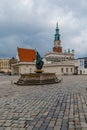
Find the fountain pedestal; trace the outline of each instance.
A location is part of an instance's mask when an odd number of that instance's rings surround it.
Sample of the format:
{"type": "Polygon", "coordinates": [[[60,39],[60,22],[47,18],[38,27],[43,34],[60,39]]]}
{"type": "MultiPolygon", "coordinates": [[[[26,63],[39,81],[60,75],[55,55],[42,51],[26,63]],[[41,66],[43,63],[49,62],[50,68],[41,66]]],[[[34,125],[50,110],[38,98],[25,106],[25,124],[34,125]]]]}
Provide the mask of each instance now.
{"type": "Polygon", "coordinates": [[[17,82],[14,84],[21,85],[37,85],[50,84],[57,83],[61,81],[59,80],[58,79],[55,74],[56,73],[31,73],[29,74],[21,74],[21,76],[17,82]]]}

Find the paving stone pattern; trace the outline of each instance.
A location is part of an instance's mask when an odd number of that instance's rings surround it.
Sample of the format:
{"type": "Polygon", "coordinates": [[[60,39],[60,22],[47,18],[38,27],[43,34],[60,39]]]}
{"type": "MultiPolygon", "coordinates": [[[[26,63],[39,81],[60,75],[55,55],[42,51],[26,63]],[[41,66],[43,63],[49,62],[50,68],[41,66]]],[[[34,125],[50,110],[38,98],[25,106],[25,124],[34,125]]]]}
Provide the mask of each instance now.
{"type": "Polygon", "coordinates": [[[36,86],[17,86],[13,84],[13,81],[15,81],[19,78],[15,76],[0,76],[0,130],[87,130],[87,89],[86,91],[87,83],[87,76],[62,76],[63,80],[61,83],[55,84],[44,85],[36,86]]]}

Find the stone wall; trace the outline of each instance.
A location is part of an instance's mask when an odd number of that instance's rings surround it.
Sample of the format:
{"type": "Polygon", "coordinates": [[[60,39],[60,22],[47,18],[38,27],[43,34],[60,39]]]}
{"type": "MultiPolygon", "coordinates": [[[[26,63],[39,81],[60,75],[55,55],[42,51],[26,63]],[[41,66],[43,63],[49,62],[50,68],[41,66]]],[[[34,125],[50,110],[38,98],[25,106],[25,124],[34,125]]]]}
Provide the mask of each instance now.
{"type": "MultiPolygon", "coordinates": [[[[63,64],[60,63],[58,64],[45,64],[43,67],[44,72],[52,73],[56,73],[58,75],[69,74],[71,74],[69,75],[74,74],[74,64],[66,63],[68,64],[61,63],[63,64]]],[[[12,72],[13,74],[18,72],[18,74],[25,74],[30,73],[34,73],[36,69],[35,64],[36,63],[21,63],[19,64],[15,64],[12,69],[12,72]]]]}

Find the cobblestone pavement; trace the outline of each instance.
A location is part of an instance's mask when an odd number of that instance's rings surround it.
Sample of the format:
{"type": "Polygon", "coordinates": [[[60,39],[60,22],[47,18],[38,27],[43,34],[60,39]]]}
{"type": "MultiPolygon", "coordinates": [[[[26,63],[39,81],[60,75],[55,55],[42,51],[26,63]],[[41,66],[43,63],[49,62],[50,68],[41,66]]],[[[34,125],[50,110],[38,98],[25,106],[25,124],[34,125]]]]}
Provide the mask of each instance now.
{"type": "Polygon", "coordinates": [[[18,77],[8,76],[0,76],[0,130],[87,130],[87,89],[86,91],[87,83],[87,76],[63,76],[63,81],[61,82],[62,83],[37,86],[17,86],[12,83],[13,81],[17,80],[18,77]]]}

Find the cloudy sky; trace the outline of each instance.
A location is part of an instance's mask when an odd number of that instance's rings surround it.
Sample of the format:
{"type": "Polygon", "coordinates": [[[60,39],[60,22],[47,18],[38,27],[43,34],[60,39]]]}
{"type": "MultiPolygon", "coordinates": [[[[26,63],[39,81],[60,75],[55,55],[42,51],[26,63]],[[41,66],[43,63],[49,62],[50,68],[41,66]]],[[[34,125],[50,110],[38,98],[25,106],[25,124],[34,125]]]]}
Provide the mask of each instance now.
{"type": "Polygon", "coordinates": [[[75,51],[75,55],[76,57],[80,57],[87,56],[87,0],[79,0],[79,2],[75,0],[0,0],[0,57],[16,57],[17,47],[32,48],[36,48],[42,56],[47,52],[52,51],[52,48],[54,44],[54,37],[56,24],[58,21],[61,37],[61,42],[63,49],[63,50],[67,50],[68,48],[76,50],[75,51]]]}

